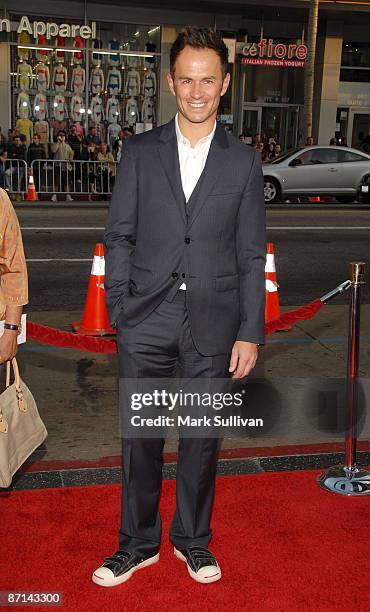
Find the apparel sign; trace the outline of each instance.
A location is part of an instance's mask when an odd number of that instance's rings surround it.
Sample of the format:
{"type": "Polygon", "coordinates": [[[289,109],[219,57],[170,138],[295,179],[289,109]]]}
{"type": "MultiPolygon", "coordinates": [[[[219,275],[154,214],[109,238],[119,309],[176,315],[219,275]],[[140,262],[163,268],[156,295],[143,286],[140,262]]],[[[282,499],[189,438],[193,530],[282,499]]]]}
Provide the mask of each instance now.
{"type": "Polygon", "coordinates": [[[296,67],[303,68],[308,54],[308,47],[303,44],[293,44],[275,43],[272,38],[267,39],[263,38],[258,42],[245,43],[239,44],[239,53],[243,56],[241,60],[241,64],[286,67],[296,67]]]}
{"type": "MultiPolygon", "coordinates": [[[[96,38],[96,22],[91,22],[91,26],[87,25],[60,23],[60,25],[53,22],[33,21],[32,24],[27,16],[22,16],[16,31],[18,35],[25,32],[36,38],[40,35],[44,35],[48,39],[59,36],[65,38],[75,38],[77,35],[84,39],[96,38]]],[[[9,19],[5,18],[0,19],[0,32],[7,31],[9,34],[11,30],[11,23],[9,19]]]]}

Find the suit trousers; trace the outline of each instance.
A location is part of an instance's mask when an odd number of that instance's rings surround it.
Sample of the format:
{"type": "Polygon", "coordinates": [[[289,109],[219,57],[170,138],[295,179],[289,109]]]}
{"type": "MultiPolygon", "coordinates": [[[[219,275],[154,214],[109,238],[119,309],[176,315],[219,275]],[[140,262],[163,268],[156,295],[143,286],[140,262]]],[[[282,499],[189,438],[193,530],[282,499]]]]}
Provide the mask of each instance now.
{"type": "MultiPolygon", "coordinates": [[[[168,297],[142,322],[131,327],[118,319],[118,330],[119,374],[122,382],[126,378],[157,378],[177,376],[188,379],[203,378],[227,378],[230,355],[203,356],[197,350],[192,339],[186,304],[186,291],[178,290],[172,299],[168,297]]],[[[161,519],[158,509],[162,480],[164,438],[123,438],[122,443],[122,514],[119,541],[119,547],[146,557],[158,553],[161,539],[161,519]]],[[[181,437],[179,441],[176,483],[176,508],[170,529],[170,540],[179,550],[194,545],[207,547],[212,535],[210,525],[214,496],[218,443],[218,438],[189,438],[181,437]]]]}

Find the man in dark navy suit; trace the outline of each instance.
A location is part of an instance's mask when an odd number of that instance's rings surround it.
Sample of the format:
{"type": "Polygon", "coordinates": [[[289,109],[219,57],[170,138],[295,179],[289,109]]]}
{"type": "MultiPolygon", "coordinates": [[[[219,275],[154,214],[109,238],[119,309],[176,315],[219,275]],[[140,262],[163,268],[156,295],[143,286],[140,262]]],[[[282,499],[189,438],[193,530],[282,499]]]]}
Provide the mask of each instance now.
{"type": "MultiPolygon", "coordinates": [[[[122,380],[173,377],[178,368],[185,379],[220,379],[229,376],[239,379],[247,376],[256,363],[259,344],[264,342],[265,209],[260,152],[243,145],[215,122],[219,104],[229,85],[227,48],[219,35],[209,29],[188,28],[178,36],[171,49],[168,85],[176,100],[179,112],[168,124],[130,139],[125,146],[118,172],[105,234],[107,304],[112,324],[117,325],[120,375],[122,380]]],[[[122,525],[119,534],[119,550],[105,561],[93,574],[93,581],[103,586],[114,586],[126,581],[134,572],[158,561],[161,536],[161,523],[158,507],[162,477],[163,437],[123,439],[122,525]]],[[[217,457],[217,437],[188,438],[182,437],[178,450],[176,509],[170,531],[175,556],[186,563],[190,576],[198,582],[209,583],[221,579],[221,570],[213,554],[208,549],[217,457]]]]}

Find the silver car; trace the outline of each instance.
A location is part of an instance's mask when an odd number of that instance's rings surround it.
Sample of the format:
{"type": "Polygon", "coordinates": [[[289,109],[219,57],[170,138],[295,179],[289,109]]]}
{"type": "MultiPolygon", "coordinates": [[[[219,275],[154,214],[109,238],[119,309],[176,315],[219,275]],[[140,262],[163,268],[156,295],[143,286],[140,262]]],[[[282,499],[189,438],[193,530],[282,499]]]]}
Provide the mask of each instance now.
{"type": "Polygon", "coordinates": [[[370,155],[356,149],[338,146],[312,146],[293,149],[275,159],[271,162],[263,164],[265,203],[272,203],[292,195],[328,195],[333,196],[341,203],[351,203],[355,200],[359,192],[361,183],[366,175],[370,174],[370,155]]]}

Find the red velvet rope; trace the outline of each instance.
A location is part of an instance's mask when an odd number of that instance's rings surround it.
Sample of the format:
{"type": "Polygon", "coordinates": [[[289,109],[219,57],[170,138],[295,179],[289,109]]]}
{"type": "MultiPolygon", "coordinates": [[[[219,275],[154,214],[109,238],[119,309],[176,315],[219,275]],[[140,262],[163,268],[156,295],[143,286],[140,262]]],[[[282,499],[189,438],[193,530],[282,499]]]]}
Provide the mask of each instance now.
{"type": "MultiPolygon", "coordinates": [[[[54,346],[74,349],[86,352],[90,352],[104,354],[111,354],[117,352],[116,342],[114,340],[100,337],[87,336],[64,331],[38,324],[31,321],[27,321],[27,335],[28,339],[44,344],[54,346]]],[[[324,305],[319,298],[307,305],[292,311],[286,312],[277,319],[266,323],[266,336],[276,331],[289,329],[296,321],[311,319],[320,309],[324,305]]]]}

